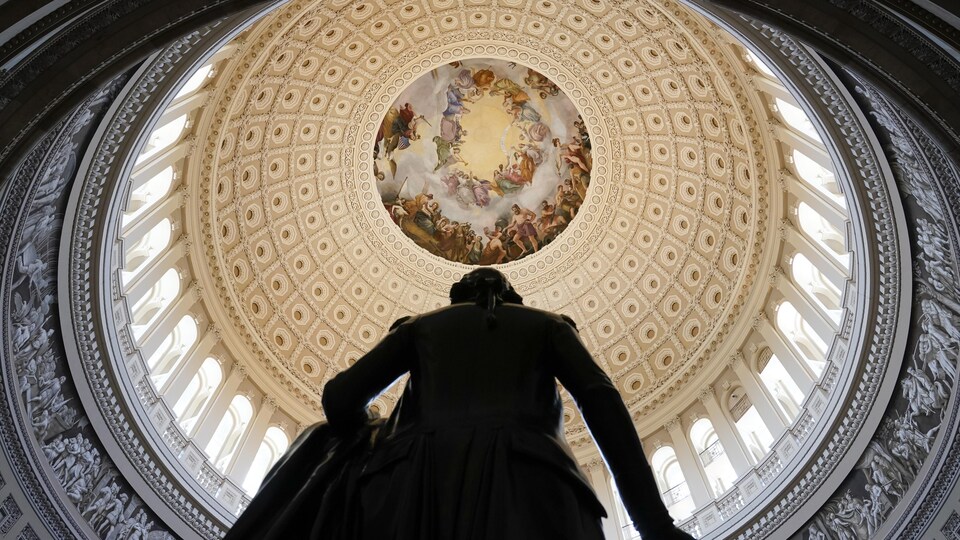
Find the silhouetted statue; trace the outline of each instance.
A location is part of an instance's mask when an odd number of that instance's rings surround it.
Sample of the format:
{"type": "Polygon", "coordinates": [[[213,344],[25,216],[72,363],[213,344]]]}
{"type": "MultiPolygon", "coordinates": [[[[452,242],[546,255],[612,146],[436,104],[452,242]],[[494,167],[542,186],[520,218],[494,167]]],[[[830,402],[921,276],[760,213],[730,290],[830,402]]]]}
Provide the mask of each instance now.
{"type": "Polygon", "coordinates": [[[560,382],[574,398],[615,479],[627,511],[645,540],[693,539],[675,527],[665,507],[628,412],[616,388],[587,352],[570,318],[526,307],[500,271],[483,268],[471,272],[451,288],[451,306],[396,322],[381,343],[325,386],[322,401],[329,424],[316,425],[299,437],[281,463],[272,470],[260,492],[227,538],[297,538],[374,540],[602,540],[601,518],[606,513],[577,465],[563,436],[561,400],[556,382],[560,382]],[[386,422],[372,423],[365,406],[400,376],[410,373],[400,401],[386,422]]]}

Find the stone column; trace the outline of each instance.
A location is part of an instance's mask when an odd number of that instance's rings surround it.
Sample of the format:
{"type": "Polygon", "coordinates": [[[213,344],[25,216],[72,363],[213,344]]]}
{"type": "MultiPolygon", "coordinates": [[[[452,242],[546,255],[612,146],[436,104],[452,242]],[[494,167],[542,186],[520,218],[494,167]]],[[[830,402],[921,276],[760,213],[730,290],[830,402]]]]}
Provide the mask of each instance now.
{"type": "Polygon", "coordinates": [[[139,346],[145,360],[150,358],[158,349],[163,340],[173,332],[180,320],[191,312],[197,301],[195,288],[187,286],[174,303],[167,308],[165,312],[161,313],[136,341],[139,346]]]}
{"type": "Polygon", "coordinates": [[[706,480],[706,476],[699,458],[693,450],[683,429],[679,418],[675,417],[667,422],[665,426],[671,438],[673,448],[682,471],[696,508],[701,508],[714,500],[706,480]]]}
{"type": "Polygon", "coordinates": [[[812,370],[807,362],[799,357],[792,347],[787,343],[783,335],[774,327],[765,314],[761,312],[758,316],[754,326],[774,353],[803,394],[807,396],[815,381],[815,377],[812,370]]]}
{"type": "Polygon", "coordinates": [[[124,284],[123,289],[124,294],[132,305],[156,284],[168,269],[176,267],[180,261],[184,259],[186,254],[186,243],[182,234],[175,243],[160,256],[150,261],[147,267],[139,269],[135,277],[124,284]]]}
{"type": "Polygon", "coordinates": [[[820,191],[794,176],[790,171],[781,170],[781,177],[788,192],[798,200],[805,203],[829,222],[839,231],[844,231],[848,220],[846,210],[835,202],[828,199],[820,191]]]}
{"type": "Polygon", "coordinates": [[[245,376],[243,368],[235,363],[226,379],[217,390],[213,398],[202,413],[189,435],[197,447],[205,449],[228,408],[245,376]]]}
{"type": "Polygon", "coordinates": [[[739,479],[752,469],[752,465],[738,434],[737,429],[723,412],[723,408],[716,397],[713,387],[708,385],[702,389],[699,398],[707,410],[709,418],[729,460],[739,479]]]}
{"type": "Polygon", "coordinates": [[[807,257],[814,266],[829,280],[842,291],[843,285],[848,279],[848,270],[833,256],[827,253],[818,245],[800,231],[788,220],[781,220],[781,228],[785,242],[794,248],[795,252],[800,253],[807,257]]]}
{"type": "Polygon", "coordinates": [[[730,365],[736,374],[752,403],[756,408],[764,424],[775,438],[784,432],[787,426],[786,418],[772,399],[767,393],[758,377],[747,365],[742,355],[738,353],[731,358],[730,365]]]}
{"type": "Polygon", "coordinates": [[[251,467],[277,409],[276,403],[272,399],[264,398],[252,422],[241,439],[238,449],[225,472],[242,485],[251,467]]]}
{"type": "Polygon", "coordinates": [[[825,342],[828,347],[838,331],[838,325],[819,304],[811,300],[809,296],[798,289],[795,283],[784,275],[783,271],[779,266],[771,276],[771,283],[783,296],[787,300],[791,302],[802,317],[814,330],[821,339],[825,342]]]}
{"type": "Polygon", "coordinates": [[[622,518],[619,505],[615,501],[605,462],[598,456],[584,465],[583,468],[599,500],[607,513],[607,518],[602,521],[604,535],[606,539],[616,540],[620,538],[621,526],[629,523],[629,517],[627,522],[621,523],[622,518]]]}
{"type": "Polygon", "coordinates": [[[215,329],[209,327],[196,345],[187,352],[178,364],[174,368],[158,390],[169,407],[173,407],[181,397],[192,379],[197,373],[212,349],[219,341],[219,337],[215,329]]]}

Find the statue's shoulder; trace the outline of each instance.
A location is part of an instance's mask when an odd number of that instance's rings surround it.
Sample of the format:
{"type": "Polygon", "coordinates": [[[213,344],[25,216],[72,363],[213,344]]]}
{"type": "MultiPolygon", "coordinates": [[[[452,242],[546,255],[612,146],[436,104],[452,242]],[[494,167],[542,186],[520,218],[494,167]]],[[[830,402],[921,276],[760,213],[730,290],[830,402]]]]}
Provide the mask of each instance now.
{"type": "Polygon", "coordinates": [[[412,325],[418,320],[423,317],[423,314],[417,315],[403,316],[395,320],[389,327],[389,331],[392,331],[404,325],[412,325]]]}
{"type": "Polygon", "coordinates": [[[504,304],[514,309],[520,310],[532,317],[540,317],[551,320],[558,323],[565,323],[577,330],[577,326],[574,320],[570,317],[566,315],[528,306],[515,304],[504,304]]]}

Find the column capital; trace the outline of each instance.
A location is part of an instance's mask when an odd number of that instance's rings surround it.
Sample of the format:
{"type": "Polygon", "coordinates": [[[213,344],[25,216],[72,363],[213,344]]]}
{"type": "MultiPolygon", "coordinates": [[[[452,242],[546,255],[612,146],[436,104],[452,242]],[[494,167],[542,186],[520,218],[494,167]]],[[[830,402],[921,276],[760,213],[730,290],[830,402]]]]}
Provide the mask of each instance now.
{"type": "Polygon", "coordinates": [[[674,416],[666,421],[663,426],[669,431],[676,431],[681,429],[681,424],[679,416],[674,416]]]}
{"type": "Polygon", "coordinates": [[[766,323],[768,322],[768,318],[764,310],[760,310],[754,317],[752,324],[754,329],[758,329],[766,323]]]}
{"type": "Polygon", "coordinates": [[[710,385],[706,385],[700,389],[698,396],[699,400],[704,403],[709,405],[716,400],[715,389],[710,385]]]}
{"type": "Polygon", "coordinates": [[[605,468],[606,464],[602,457],[596,456],[591,459],[582,465],[583,467],[589,471],[605,468]]]}
{"type": "Polygon", "coordinates": [[[730,356],[728,360],[728,366],[734,369],[740,368],[746,365],[745,358],[742,352],[738,351],[730,356]]]}
{"type": "Polygon", "coordinates": [[[266,396],[263,401],[262,407],[267,408],[272,411],[276,411],[278,409],[278,405],[275,399],[271,396],[266,396]]]}
{"type": "Polygon", "coordinates": [[[772,270],[768,277],[769,283],[771,287],[777,287],[781,280],[785,274],[784,270],[781,266],[777,265],[772,270]]]}
{"type": "Polygon", "coordinates": [[[238,362],[239,361],[234,360],[229,377],[245,378],[246,374],[246,371],[243,365],[238,362]]]}
{"type": "Polygon", "coordinates": [[[778,232],[782,239],[786,239],[788,233],[792,227],[792,223],[789,219],[785,218],[781,218],[777,226],[778,232]]]}

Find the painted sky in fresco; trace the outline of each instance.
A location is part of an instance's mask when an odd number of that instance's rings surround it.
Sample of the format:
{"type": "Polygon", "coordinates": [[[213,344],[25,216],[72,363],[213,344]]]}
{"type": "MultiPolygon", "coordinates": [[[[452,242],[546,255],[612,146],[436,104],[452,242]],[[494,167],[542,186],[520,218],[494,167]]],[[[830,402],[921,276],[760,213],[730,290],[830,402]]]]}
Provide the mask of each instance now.
{"type": "Polygon", "coordinates": [[[443,65],[417,79],[398,96],[383,122],[379,135],[374,166],[383,203],[406,235],[436,255],[467,264],[503,263],[530,254],[557,236],[575,216],[589,183],[589,141],[572,101],[545,76],[523,65],[492,59],[474,59],[443,65]],[[471,244],[474,252],[490,246],[490,232],[500,228],[505,256],[488,253],[486,263],[465,254],[463,245],[453,249],[443,238],[451,226],[463,228],[456,242],[471,244]],[[513,205],[518,205],[537,233],[516,221],[513,205]]]}

